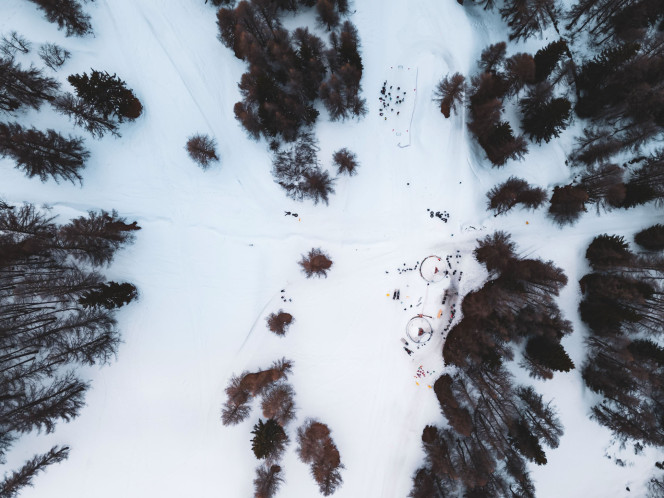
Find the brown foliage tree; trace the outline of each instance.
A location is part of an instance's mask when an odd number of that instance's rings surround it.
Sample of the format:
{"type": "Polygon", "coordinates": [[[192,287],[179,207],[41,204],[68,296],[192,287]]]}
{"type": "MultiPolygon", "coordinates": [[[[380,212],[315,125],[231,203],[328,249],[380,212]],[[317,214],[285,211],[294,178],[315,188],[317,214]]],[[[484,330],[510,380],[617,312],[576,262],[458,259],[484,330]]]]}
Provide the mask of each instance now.
{"type": "Polygon", "coordinates": [[[434,101],[440,104],[441,112],[445,117],[449,119],[451,110],[457,113],[457,105],[462,105],[464,96],[466,90],[465,77],[458,72],[447,76],[442,80],[438,84],[434,91],[434,101]]]}
{"type": "Polygon", "coordinates": [[[341,461],[339,451],[330,436],[331,432],[328,426],[314,419],[309,419],[297,430],[298,440],[298,453],[302,461],[311,465],[312,476],[319,486],[320,492],[325,496],[331,495],[343,483],[340,472],[344,467],[341,461]]]}
{"type": "Polygon", "coordinates": [[[285,426],[294,419],[295,415],[294,391],[291,385],[284,383],[279,383],[271,385],[263,396],[262,406],[263,416],[269,418],[276,420],[280,425],[285,426]]]}
{"type": "Polygon", "coordinates": [[[216,143],[214,139],[206,135],[200,134],[196,134],[188,138],[186,146],[187,151],[190,157],[204,169],[207,169],[213,161],[219,161],[219,158],[216,153],[216,143]]]}
{"type": "Polygon", "coordinates": [[[302,258],[298,263],[301,267],[307,278],[314,276],[320,277],[322,276],[327,277],[327,273],[333,264],[333,263],[329,256],[319,248],[312,248],[306,256],[302,254],[302,258]]]}
{"type": "Polygon", "coordinates": [[[356,154],[346,148],[342,148],[335,152],[333,156],[333,162],[337,167],[337,174],[347,173],[350,177],[354,175],[358,172],[356,170],[358,166],[357,158],[356,154]]]}

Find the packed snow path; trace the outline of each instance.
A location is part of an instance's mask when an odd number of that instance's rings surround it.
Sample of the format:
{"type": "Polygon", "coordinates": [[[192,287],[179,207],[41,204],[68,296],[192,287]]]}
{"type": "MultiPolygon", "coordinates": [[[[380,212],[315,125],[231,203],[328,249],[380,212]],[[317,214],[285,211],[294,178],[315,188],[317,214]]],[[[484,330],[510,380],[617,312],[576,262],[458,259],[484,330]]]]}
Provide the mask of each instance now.
{"type": "MultiPolygon", "coordinates": [[[[486,215],[484,194],[493,184],[514,174],[547,187],[567,178],[563,152],[556,143],[530,153],[529,161],[494,172],[469,143],[462,115],[444,121],[431,99],[435,83],[448,72],[467,73],[485,44],[506,38],[502,28],[482,25],[453,1],[357,2],[353,19],[360,33],[365,70],[362,82],[370,113],[360,122],[328,123],[323,112],[316,132],[321,141],[320,159],[329,165],[332,152],[344,146],[357,153],[361,165],[357,177],[339,179],[329,207],[289,202],[269,176],[270,158],[263,144],[250,141],[234,119],[232,109],[239,96],[237,85],[245,66],[218,42],[214,10],[202,1],[102,0],[84,5],[93,17],[94,38],[65,38],[29,1],[4,0],[0,8],[0,31],[17,30],[34,43],[57,42],[74,54],[57,76],[65,85],[66,75],[95,68],[119,74],[143,101],[145,113],[136,123],[123,125],[121,139],[86,140],[92,152],[83,187],[27,180],[8,160],[0,160],[3,181],[0,194],[5,200],[47,203],[62,217],[78,216],[91,208],[115,209],[143,227],[134,246],[122,251],[109,270],[110,278],[136,283],[142,299],[119,314],[125,341],[113,366],[88,371],[94,385],[81,416],[70,424],[60,424],[54,434],[25,437],[10,455],[9,469],[53,444],[71,444],[71,458],[41,475],[22,497],[250,497],[256,461],[250,449],[250,430],[260,414],[257,407],[246,424],[225,429],[218,418],[225,385],[231,373],[258,369],[283,356],[293,360],[299,422],[310,415],[329,423],[346,467],[336,498],[407,496],[411,475],[421,462],[420,435],[425,424],[443,421],[433,394],[413,384],[413,366],[399,344],[406,316],[386,295],[400,283],[391,270],[422,255],[472,250],[475,239],[499,226],[513,234],[521,249],[563,265],[571,281],[560,301],[574,321],[578,290],[574,283],[584,273],[580,250],[599,232],[632,234],[634,217],[586,215],[578,225],[561,233],[540,213],[515,212],[498,220],[486,215]],[[388,69],[396,60],[418,68],[410,148],[395,147],[395,137],[380,123],[378,95],[388,69]],[[187,157],[183,147],[188,136],[196,132],[209,133],[218,139],[222,166],[203,173],[187,157]],[[298,272],[297,259],[312,247],[323,247],[335,262],[328,279],[307,280],[298,272]],[[266,331],[264,315],[283,307],[297,320],[284,339],[266,331]],[[430,216],[430,211],[449,211],[448,222],[430,216]],[[485,226],[483,231],[461,229],[485,226]]],[[[566,430],[559,449],[548,453],[549,465],[532,470],[540,497],[620,496],[629,479],[636,497],[646,476],[641,466],[620,468],[603,456],[609,434],[586,418],[591,399],[575,371],[540,386],[554,397],[566,430]]],[[[297,460],[292,443],[283,463],[286,482],[279,496],[308,497],[319,495],[305,465],[297,460]]],[[[19,116],[19,121],[81,135],[66,120],[47,111],[19,116]]],[[[581,334],[577,332],[565,343],[577,365],[582,364],[581,334]]],[[[33,53],[18,60],[40,63],[33,53]]],[[[483,276],[478,267],[468,281],[483,276]]],[[[653,216],[643,209],[644,224],[653,216]]]]}

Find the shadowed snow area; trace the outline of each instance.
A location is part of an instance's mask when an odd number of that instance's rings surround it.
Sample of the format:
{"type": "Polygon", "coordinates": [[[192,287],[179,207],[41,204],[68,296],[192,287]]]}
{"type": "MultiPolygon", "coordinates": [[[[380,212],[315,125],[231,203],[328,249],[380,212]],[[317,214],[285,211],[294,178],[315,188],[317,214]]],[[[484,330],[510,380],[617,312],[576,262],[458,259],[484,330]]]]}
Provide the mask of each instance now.
{"type": "MultiPolygon", "coordinates": [[[[576,330],[563,344],[578,367],[582,364],[584,328],[577,317],[578,280],[587,270],[582,255],[593,236],[606,232],[629,236],[656,218],[648,207],[598,216],[590,211],[574,226],[561,231],[540,212],[514,211],[498,219],[485,212],[486,191],[513,174],[546,188],[568,179],[562,144],[570,143],[578,127],[566,131],[558,142],[532,148],[525,161],[494,171],[468,136],[463,115],[444,119],[432,99],[434,85],[449,72],[469,74],[484,45],[507,38],[495,15],[463,10],[454,0],[354,1],[352,19],[359,31],[364,68],[362,84],[370,113],[360,121],[330,123],[323,107],[316,129],[323,166],[332,170],[331,155],[343,146],[358,154],[358,175],[338,178],[329,206],[291,202],[271,179],[271,158],[264,143],[251,142],[233,116],[233,106],[240,98],[237,84],[246,66],[218,41],[214,8],[200,0],[98,0],[84,6],[91,16],[95,37],[67,38],[26,0],[3,0],[0,6],[0,33],[16,30],[34,43],[32,54],[18,56],[20,63],[42,66],[35,52],[39,43],[56,42],[72,52],[72,57],[55,76],[68,90],[67,75],[97,69],[118,74],[145,105],[142,117],[121,127],[122,138],[85,139],[92,156],[84,173],[84,187],[26,179],[9,159],[0,160],[0,198],[48,205],[65,220],[95,208],[112,209],[142,227],[135,244],[119,252],[108,272],[110,279],[131,281],[140,289],[140,300],[118,312],[124,342],[113,365],[86,372],[93,383],[80,417],[49,435],[28,435],[10,452],[7,470],[55,444],[70,444],[70,459],[49,469],[20,495],[25,498],[251,497],[256,460],[250,448],[251,428],[261,414],[257,401],[249,418],[237,427],[222,427],[219,414],[230,374],[261,369],[282,356],[294,361],[292,381],[296,394],[297,420],[287,428],[291,441],[283,461],[285,483],[278,496],[309,497],[320,495],[306,465],[296,458],[295,429],[309,416],[328,423],[346,469],[335,498],[406,497],[421,459],[420,436],[425,424],[443,422],[431,385],[442,368],[441,348],[444,319],[435,317],[434,336],[412,358],[402,349],[407,323],[431,299],[419,271],[399,272],[430,255],[463,254],[463,293],[481,284],[485,274],[470,256],[476,239],[498,228],[512,233],[521,253],[552,260],[570,277],[559,303],[576,330]],[[380,89],[398,64],[417,72],[417,86],[404,103],[397,125],[409,131],[409,148],[380,115],[380,89]],[[190,160],[183,146],[195,131],[216,137],[221,162],[204,172],[190,160]],[[325,279],[305,279],[296,261],[313,247],[321,247],[335,262],[325,279]],[[265,317],[281,308],[296,318],[284,338],[268,331],[265,317]],[[416,384],[423,353],[436,374],[416,384]],[[446,222],[428,212],[448,211],[446,222]],[[391,299],[395,289],[401,289],[400,300],[391,299]]],[[[654,455],[624,453],[628,466],[620,467],[606,457],[620,454],[607,431],[587,418],[594,395],[584,388],[578,370],[538,383],[514,367],[518,380],[533,384],[556,405],[566,431],[557,450],[547,450],[548,466],[530,468],[541,498],[641,496],[654,455]]],[[[46,107],[38,114],[32,110],[17,121],[80,136],[84,133],[46,107]]],[[[314,23],[312,12],[285,21],[286,26],[314,23]]],[[[432,283],[429,292],[442,294],[445,285],[432,283]]]]}

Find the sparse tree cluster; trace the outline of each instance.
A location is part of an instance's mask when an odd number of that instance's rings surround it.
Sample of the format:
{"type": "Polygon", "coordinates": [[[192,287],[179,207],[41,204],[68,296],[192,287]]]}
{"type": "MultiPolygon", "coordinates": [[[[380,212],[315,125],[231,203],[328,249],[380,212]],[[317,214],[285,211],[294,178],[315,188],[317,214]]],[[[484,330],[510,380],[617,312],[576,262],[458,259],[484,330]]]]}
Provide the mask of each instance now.
{"type": "Polygon", "coordinates": [[[590,328],[590,335],[586,341],[587,357],[582,369],[582,376],[588,388],[603,396],[602,401],[591,408],[592,418],[611,430],[618,439],[663,447],[664,443],[664,421],[658,415],[664,395],[664,348],[660,345],[664,321],[661,281],[664,277],[664,259],[661,254],[638,255],[632,252],[624,238],[617,236],[602,235],[595,238],[589,246],[586,255],[593,271],[580,280],[583,299],[579,307],[581,318],[590,328]]]}
{"type": "Polygon", "coordinates": [[[222,409],[222,421],[224,425],[235,425],[245,420],[250,415],[250,408],[249,404],[254,397],[264,395],[270,387],[280,381],[286,381],[292,370],[292,362],[285,359],[274,362],[270,368],[266,370],[262,370],[252,373],[248,372],[244,372],[238,376],[232,376],[225,391],[227,398],[222,409]]]}
{"type": "Polygon", "coordinates": [[[526,54],[517,54],[505,60],[506,44],[502,42],[490,46],[483,51],[479,65],[484,72],[473,77],[470,88],[469,106],[470,116],[468,126],[489,159],[494,166],[502,166],[510,159],[521,159],[527,153],[527,146],[524,137],[515,135],[509,122],[501,120],[504,98],[511,94],[516,94],[524,84],[534,80],[534,60],[526,54]]]}
{"type": "Polygon", "coordinates": [[[302,129],[312,125],[319,115],[313,104],[320,97],[333,120],[363,115],[366,111],[365,101],[360,96],[360,81],[363,69],[359,52],[359,38],[356,28],[347,20],[339,25],[339,15],[345,13],[348,7],[346,1],[318,0],[317,7],[319,21],[330,29],[330,48],[326,47],[323,41],[306,28],[298,28],[291,33],[283,27],[280,18],[283,11],[298,10],[299,4],[293,1],[268,3],[257,0],[242,0],[235,8],[225,7],[218,11],[217,20],[222,43],[233,51],[237,57],[249,63],[249,71],[243,75],[240,84],[243,100],[235,105],[235,115],[250,135],[257,139],[262,136],[269,140],[295,141],[302,129]]]}
{"type": "Polygon", "coordinates": [[[337,447],[331,437],[331,431],[327,425],[314,419],[309,419],[297,430],[298,446],[298,454],[301,461],[310,465],[310,472],[319,487],[319,491],[325,496],[333,494],[343,481],[340,471],[344,468],[337,447]]]}
{"type": "Polygon", "coordinates": [[[531,186],[524,180],[514,177],[510,177],[509,179],[495,187],[487,193],[488,200],[488,209],[492,210],[496,216],[505,213],[518,204],[520,204],[529,209],[536,209],[542,205],[546,200],[547,196],[546,191],[541,188],[531,186]]]}
{"type": "MultiPolygon", "coordinates": [[[[113,310],[136,299],[136,288],[130,284],[117,284],[131,292],[115,293],[110,301],[91,298],[96,293],[118,287],[106,282],[99,270],[101,265],[110,262],[117,250],[131,242],[133,238],[131,227],[138,229],[134,223],[128,224],[115,213],[94,212],[63,225],[56,224],[53,218],[29,204],[13,207],[1,202],[0,212],[0,348],[3,353],[0,359],[0,384],[2,391],[0,402],[0,459],[4,456],[13,443],[24,434],[37,430],[52,432],[59,420],[69,421],[77,416],[82,406],[89,383],[81,379],[75,370],[80,367],[109,363],[115,354],[120,341],[113,310]]],[[[22,487],[29,485],[32,477],[46,466],[66,458],[68,449],[54,447],[51,451],[27,462],[21,469],[6,477],[0,487],[2,496],[15,496],[22,487]]]]}
{"type": "Polygon", "coordinates": [[[304,132],[294,144],[277,151],[273,158],[273,168],[272,173],[275,180],[285,191],[288,197],[298,201],[310,199],[317,205],[319,201],[328,204],[330,194],[334,193],[334,180],[328,172],[322,169],[317,158],[318,146],[314,136],[309,132],[304,132]]]}

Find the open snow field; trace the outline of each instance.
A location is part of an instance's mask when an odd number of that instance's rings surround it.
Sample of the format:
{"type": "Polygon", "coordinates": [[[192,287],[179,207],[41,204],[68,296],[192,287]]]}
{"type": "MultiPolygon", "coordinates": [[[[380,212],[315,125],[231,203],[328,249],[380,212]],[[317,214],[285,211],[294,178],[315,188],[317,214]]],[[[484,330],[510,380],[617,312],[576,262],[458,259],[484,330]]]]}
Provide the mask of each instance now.
{"type": "MultiPolygon", "coordinates": [[[[132,282],[140,288],[141,300],[118,313],[124,340],[113,366],[88,371],[93,384],[81,417],[49,434],[24,437],[11,453],[6,470],[54,444],[71,444],[70,459],[47,470],[22,496],[26,498],[251,497],[256,460],[250,449],[250,431],[261,413],[257,405],[248,421],[236,427],[222,427],[219,416],[226,383],[232,373],[263,368],[282,356],[292,360],[298,419],[288,427],[293,442],[296,428],[308,416],[329,424],[346,468],[336,498],[405,497],[421,458],[420,435],[424,425],[443,421],[430,385],[440,373],[442,336],[449,310],[438,304],[444,286],[424,282],[414,264],[429,255],[461,255],[458,265],[464,276],[455,283],[461,295],[481,283],[485,274],[470,254],[476,239],[498,228],[511,232],[522,253],[553,260],[570,278],[559,302],[576,331],[563,342],[577,366],[582,365],[584,329],[577,316],[578,280],[587,270],[584,251],[593,236],[607,232],[627,236],[654,222],[658,214],[649,206],[630,213],[586,214],[576,226],[559,231],[543,214],[517,210],[498,219],[485,212],[485,192],[512,174],[548,188],[569,178],[562,144],[572,141],[574,128],[550,145],[532,147],[525,161],[492,171],[468,136],[463,115],[445,120],[431,99],[434,86],[448,71],[468,74],[484,45],[507,38],[494,14],[465,10],[452,0],[356,1],[352,21],[359,27],[365,71],[362,82],[370,113],[360,122],[329,123],[323,108],[317,129],[323,164],[330,167],[332,152],[344,146],[357,153],[360,165],[357,177],[338,179],[329,207],[290,202],[270,177],[270,157],[264,144],[250,141],[233,117],[232,105],[240,99],[237,84],[245,66],[216,39],[215,10],[200,0],[101,0],[85,5],[93,20],[94,38],[66,38],[26,0],[3,0],[0,6],[0,33],[15,29],[33,42],[33,53],[18,60],[40,64],[35,52],[39,43],[56,42],[72,52],[73,58],[56,74],[66,87],[66,75],[95,68],[118,74],[143,102],[145,111],[139,121],[122,126],[123,138],[86,139],[92,155],[84,174],[84,187],[26,179],[9,160],[0,160],[0,197],[10,202],[27,201],[50,206],[65,219],[94,208],[113,209],[142,227],[134,245],[122,251],[108,271],[110,278],[132,282]],[[193,132],[209,133],[218,140],[221,165],[203,173],[187,156],[183,145],[193,132]],[[433,316],[434,336],[411,357],[402,348],[406,324],[417,312],[433,316]],[[304,279],[296,261],[313,246],[326,250],[335,262],[327,279],[304,279]],[[385,80],[415,84],[395,118],[381,118],[380,90],[385,80]],[[280,308],[293,314],[296,321],[283,339],[266,330],[265,317],[280,308]],[[409,75],[394,75],[399,64],[411,70],[409,75]],[[427,211],[450,213],[446,222],[427,211]],[[435,374],[418,378],[418,366],[435,374]]],[[[583,387],[578,370],[536,384],[546,398],[553,398],[566,431],[558,450],[547,450],[549,465],[531,468],[540,497],[641,497],[655,457],[649,450],[639,456],[609,444],[610,433],[586,417],[595,396],[583,387]],[[624,459],[626,466],[615,465],[613,457],[624,459]]],[[[279,497],[318,497],[317,489],[291,443],[282,464],[286,480],[279,497]]],[[[21,115],[18,121],[82,135],[62,117],[45,110],[21,115]]],[[[532,382],[515,367],[521,382],[532,382]]]]}

